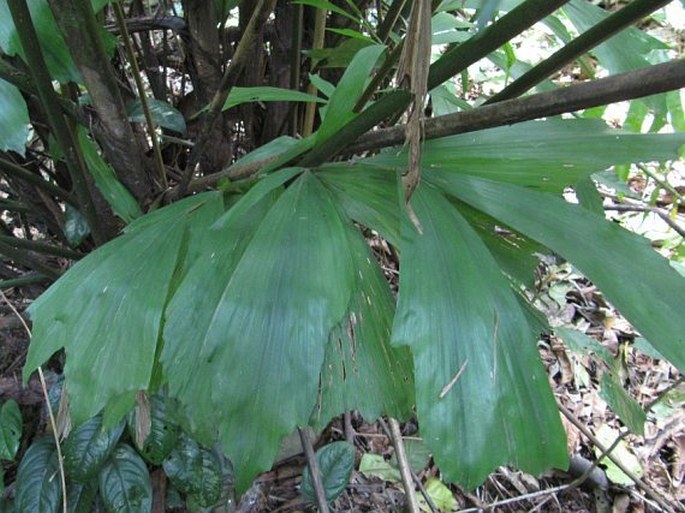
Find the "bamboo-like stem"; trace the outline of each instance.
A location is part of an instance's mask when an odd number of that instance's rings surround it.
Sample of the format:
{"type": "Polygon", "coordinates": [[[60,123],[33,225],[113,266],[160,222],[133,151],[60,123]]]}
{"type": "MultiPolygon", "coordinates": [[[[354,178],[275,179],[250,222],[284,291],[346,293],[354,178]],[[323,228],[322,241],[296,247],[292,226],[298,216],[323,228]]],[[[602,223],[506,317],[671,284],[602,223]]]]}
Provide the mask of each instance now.
{"type": "MultiPolygon", "coordinates": [[[[301,57],[303,30],[303,14],[304,8],[303,4],[296,4],[291,6],[294,10],[294,17],[292,39],[290,65],[290,90],[299,90],[300,86],[301,76],[300,70],[301,66],[301,57]]],[[[298,132],[299,114],[299,104],[295,102],[292,107],[289,131],[291,136],[295,136],[298,132]]]]}
{"type": "Polygon", "coordinates": [[[24,249],[35,252],[50,255],[76,260],[83,258],[84,254],[74,250],[57,246],[44,242],[25,239],[0,234],[0,241],[8,246],[20,249],[24,249]]]}
{"type": "MultiPolygon", "coordinates": [[[[316,13],[314,30],[313,43],[312,47],[314,50],[323,48],[324,42],[326,20],[328,12],[327,10],[322,8],[320,9],[317,8],[316,13]]],[[[312,133],[313,129],[316,110],[318,106],[316,102],[310,102],[306,104],[302,132],[302,136],[306,137],[312,133]]],[[[307,89],[308,93],[313,95],[316,94],[316,87],[311,82],[307,89]]],[[[313,64],[310,68],[314,68],[313,64]]]]}
{"type": "Polygon", "coordinates": [[[168,188],[168,184],[165,172],[160,146],[150,110],[136,57],[131,43],[131,39],[127,29],[123,10],[119,1],[114,1],[112,5],[124,45],[124,48],[132,68],[132,72],[145,118],[148,131],[151,141],[153,151],[155,166],[161,182],[165,190],[168,188]]]}
{"type": "Polygon", "coordinates": [[[51,78],[47,69],[28,7],[25,0],[8,0],[8,5],[20,39],[40,100],[56,139],[63,150],[65,159],[79,204],[88,223],[95,242],[99,245],[107,241],[107,237],[98,217],[96,209],[86,179],[87,172],[79,155],[79,149],[73,133],[66,122],[60,109],[58,97],[53,88],[51,78]]]}
{"type": "Polygon", "coordinates": [[[0,252],[2,254],[16,263],[20,264],[40,273],[54,280],[58,279],[61,275],[58,271],[38,260],[26,254],[26,252],[17,249],[7,244],[2,240],[0,238],[0,252]]]}
{"type": "Polygon", "coordinates": [[[276,0],[259,0],[247,25],[230,63],[226,69],[218,89],[215,93],[208,107],[204,123],[190,154],[180,182],[173,196],[178,197],[185,195],[188,185],[199,162],[202,154],[206,149],[214,125],[217,121],[230,92],[237,82],[250,57],[252,48],[259,32],[274,8],[276,0]]]}
{"type": "Polygon", "coordinates": [[[73,195],[63,189],[44,179],[40,176],[31,172],[16,164],[0,157],[0,170],[6,173],[22,180],[30,183],[52,195],[70,204],[75,207],[78,207],[78,201],[73,195]]]}
{"type": "Polygon", "coordinates": [[[14,287],[18,287],[51,280],[51,278],[40,273],[27,273],[19,277],[0,280],[0,289],[2,289],[14,287]]]}
{"type": "Polygon", "coordinates": [[[550,76],[554,73],[630,25],[669,3],[672,0],[635,0],[588,30],[521,76],[509,85],[486,101],[486,104],[494,103],[519,96],[550,76]]]}

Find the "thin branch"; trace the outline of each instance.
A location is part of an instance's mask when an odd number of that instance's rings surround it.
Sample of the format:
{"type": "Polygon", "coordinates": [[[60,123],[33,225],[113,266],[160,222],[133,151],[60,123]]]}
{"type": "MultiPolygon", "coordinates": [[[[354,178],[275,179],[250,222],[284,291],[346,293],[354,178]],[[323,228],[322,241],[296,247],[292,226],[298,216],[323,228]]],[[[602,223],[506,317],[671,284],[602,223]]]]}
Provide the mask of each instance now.
{"type": "MultiPolygon", "coordinates": [[[[66,480],[63,462],[63,458],[54,414],[51,405],[46,382],[41,365],[39,366],[38,371],[40,381],[44,399],[46,406],[55,444],[57,454],[61,488],[62,490],[62,497],[63,513],[67,513],[68,509],[67,496],[66,480]]],[[[25,320],[9,300],[0,288],[0,296],[7,304],[20,321],[27,334],[29,341],[31,338],[31,332],[25,320]]]]}
{"type": "Polygon", "coordinates": [[[5,159],[0,156],[0,170],[8,174],[30,183],[40,188],[73,206],[78,207],[78,201],[67,191],[42,178],[40,175],[33,173],[16,164],[5,159]]]}
{"type": "Polygon", "coordinates": [[[234,54],[232,59],[223,76],[221,82],[210,103],[208,109],[202,129],[196,140],[196,144],[191,151],[178,188],[173,196],[178,197],[184,196],[200,159],[208,144],[212,130],[220,115],[230,92],[237,82],[251,55],[251,51],[259,32],[274,8],[276,0],[260,0],[257,5],[234,54]]]}
{"type": "Polygon", "coordinates": [[[656,207],[645,205],[617,204],[604,206],[604,210],[623,212],[641,212],[652,213],[660,217],[667,225],[681,236],[685,238],[685,228],[682,227],[677,223],[664,211],[656,207]]]}
{"type": "Polygon", "coordinates": [[[314,450],[310,430],[306,428],[298,428],[300,438],[310,472],[315,492],[316,501],[319,513],[329,513],[329,509],[321,476],[321,472],[318,463],[314,450]]]}
{"type": "Polygon", "coordinates": [[[1,242],[11,247],[24,249],[50,255],[76,260],[83,258],[84,254],[67,248],[60,247],[44,242],[25,239],[3,235],[0,234],[0,242],[1,242]]]}
{"type": "Polygon", "coordinates": [[[4,256],[18,264],[25,266],[42,274],[49,277],[54,280],[58,279],[61,275],[58,271],[38,260],[26,254],[27,253],[9,245],[0,238],[0,251],[4,256]]]}
{"type": "MultiPolygon", "coordinates": [[[[685,58],[593,81],[572,85],[552,91],[501,102],[426,120],[425,125],[425,139],[431,139],[481,130],[584,109],[616,102],[633,99],[679,89],[685,86],[685,58]]],[[[367,134],[357,143],[352,145],[345,150],[350,153],[358,153],[403,144],[405,131],[404,124],[393,127],[374,131],[367,134]]]]}
{"type": "Polygon", "coordinates": [[[486,101],[485,104],[494,103],[516,97],[524,93],[568,64],[642,18],[671,2],[671,0],[634,0],[625,7],[605,19],[588,30],[527,72],[509,85],[486,101]]]}
{"type": "Polygon", "coordinates": [[[409,464],[400,429],[399,423],[395,418],[389,417],[390,433],[394,448],[402,481],[406,496],[407,510],[410,513],[419,513],[421,512],[416,495],[413,483],[413,479],[411,473],[411,468],[409,464]]]}

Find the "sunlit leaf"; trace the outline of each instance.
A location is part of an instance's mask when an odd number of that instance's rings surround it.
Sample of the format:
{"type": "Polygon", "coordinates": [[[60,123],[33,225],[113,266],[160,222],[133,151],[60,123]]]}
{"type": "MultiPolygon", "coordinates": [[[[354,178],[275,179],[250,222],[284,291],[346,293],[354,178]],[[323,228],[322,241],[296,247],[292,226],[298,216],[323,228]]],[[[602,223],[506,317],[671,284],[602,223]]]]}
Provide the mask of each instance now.
{"type": "Polygon", "coordinates": [[[414,357],[417,411],[422,434],[436,461],[447,478],[468,487],[477,486],[498,464],[511,463],[532,473],[538,473],[551,466],[564,467],[567,458],[564,437],[555,403],[536,349],[535,337],[513,292],[489,251],[461,215],[439,192],[425,184],[419,187],[412,198],[413,208],[423,226],[423,235],[419,234],[409,219],[403,218],[402,227],[400,293],[393,331],[393,344],[410,346],[414,357]]]}

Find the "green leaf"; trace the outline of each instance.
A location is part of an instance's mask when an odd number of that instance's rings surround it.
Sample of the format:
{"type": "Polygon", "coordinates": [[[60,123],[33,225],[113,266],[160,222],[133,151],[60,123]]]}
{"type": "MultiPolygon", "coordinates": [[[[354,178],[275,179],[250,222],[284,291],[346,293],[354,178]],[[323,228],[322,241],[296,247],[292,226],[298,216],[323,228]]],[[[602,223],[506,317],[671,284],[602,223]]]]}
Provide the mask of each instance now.
{"type": "Polygon", "coordinates": [[[587,354],[588,351],[592,351],[598,356],[602,358],[607,365],[611,366],[614,359],[612,354],[608,349],[603,346],[596,340],[575,329],[564,327],[555,327],[554,331],[564,342],[570,350],[578,354],[587,354]]]}
{"type": "Polygon", "coordinates": [[[84,216],[76,209],[69,204],[65,204],[65,225],[64,229],[67,240],[72,247],[77,247],[90,233],[90,228],[84,216]]]}
{"type": "MultiPolygon", "coordinates": [[[[36,30],[42,51],[49,71],[52,77],[62,83],[72,81],[77,82],[81,81],[80,75],[73,61],[69,50],[57,25],[47,0],[35,0],[28,3],[33,24],[36,30]]],[[[23,57],[24,53],[7,4],[7,0],[0,0],[0,48],[7,54],[11,56],[18,54],[23,57]]]]}
{"type": "Polygon", "coordinates": [[[271,102],[275,101],[296,102],[308,102],[325,103],[325,100],[314,95],[308,94],[301,91],[265,86],[259,87],[234,87],[231,91],[224,105],[223,110],[226,110],[241,104],[253,102],[271,102]]]}
{"type": "Polygon", "coordinates": [[[14,460],[19,447],[22,432],[23,422],[21,412],[18,405],[13,399],[8,399],[0,408],[0,459],[9,460],[14,460]]]}
{"type": "Polygon", "coordinates": [[[69,513],[91,513],[94,511],[93,504],[98,491],[98,479],[92,479],[84,483],[73,481],[68,482],[67,487],[67,505],[69,513]]]}
{"type": "MultiPolygon", "coordinates": [[[[181,134],[185,134],[186,130],[186,124],[182,113],[167,102],[151,98],[146,98],[147,103],[153,123],[156,126],[168,129],[181,134]]],[[[138,123],[145,123],[146,121],[141,99],[136,99],[127,105],[127,114],[130,121],[138,123]]]]}
{"type": "Polygon", "coordinates": [[[180,399],[193,426],[217,426],[224,449],[236,469],[236,488],[243,492],[258,472],[270,467],[278,451],[280,440],[299,425],[306,425],[317,399],[319,375],[330,331],[347,311],[355,281],[344,224],[327,191],[314,176],[306,171],[280,195],[277,189],[265,196],[255,186],[206,233],[202,242],[201,257],[191,263],[188,272],[168,307],[164,334],[165,344],[161,357],[170,386],[171,395],[180,399]],[[231,211],[252,200],[253,207],[235,216],[231,211]],[[274,415],[273,404],[279,404],[278,416],[274,415]],[[262,199],[255,203],[252,198],[260,194],[262,199]]]}
{"type": "Polygon", "coordinates": [[[385,49],[385,45],[372,45],[359,50],[354,57],[337,85],[335,92],[331,95],[325,116],[317,133],[317,144],[334,136],[336,132],[355,117],[354,107],[371,76],[376,63],[385,49]]]}
{"type": "Polygon", "coordinates": [[[205,193],[187,199],[138,219],[128,227],[124,235],[104,245],[77,263],[31,305],[29,313],[33,321],[33,335],[24,369],[24,380],[61,348],[65,348],[67,359],[65,374],[74,424],[78,424],[97,414],[106,406],[120,405],[111,417],[114,423],[133,407],[136,391],[147,389],[150,382],[161,327],[162,310],[166,303],[171,280],[184,245],[183,241],[201,233],[224,210],[219,193],[205,193]],[[188,226],[192,220],[194,231],[188,235],[188,226]]]}
{"type": "Polygon", "coordinates": [[[0,151],[6,151],[10,150],[24,156],[25,152],[25,147],[29,134],[29,123],[30,123],[27,106],[19,90],[13,85],[1,79],[0,80],[0,151]]]}
{"type": "MultiPolygon", "coordinates": [[[[451,513],[459,509],[459,505],[451,490],[436,477],[432,477],[427,480],[425,487],[426,491],[433,503],[437,508],[439,513],[451,513]]],[[[423,496],[417,498],[422,509],[427,512],[431,512],[431,510],[423,496]]]]}
{"type": "MultiPolygon", "coordinates": [[[[678,147],[685,142],[685,134],[636,134],[610,128],[601,120],[553,120],[535,121],[442,138],[425,142],[422,152],[422,165],[436,173],[463,174],[535,188],[541,190],[558,192],[595,172],[603,170],[613,165],[643,161],[672,159],[677,156],[678,147]]],[[[364,160],[367,164],[404,170],[407,160],[406,150],[391,149],[380,155],[364,160]]]]}
{"type": "MultiPolygon", "coordinates": [[[[344,490],[348,484],[355,464],[355,450],[354,446],[347,442],[341,441],[328,444],[317,451],[316,456],[320,471],[326,499],[330,502],[336,499],[344,490]]],[[[302,480],[301,493],[304,498],[310,502],[315,502],[315,495],[313,481],[308,465],[303,472],[302,480]]]]}
{"type": "Polygon", "coordinates": [[[477,235],[455,208],[437,191],[423,182],[412,197],[413,208],[423,226],[423,235],[419,234],[406,215],[402,221],[402,230],[400,291],[392,339],[394,344],[410,346],[414,357],[417,411],[423,437],[446,478],[468,487],[476,486],[498,465],[510,463],[535,474],[551,466],[563,467],[567,461],[565,438],[555,403],[536,349],[536,338],[516,297],[492,256],[477,235]]]}
{"type": "Polygon", "coordinates": [[[62,494],[60,483],[57,455],[52,437],[44,437],[34,442],[27,450],[17,470],[15,494],[15,509],[20,512],[57,513],[60,509],[62,494]]]}
{"type": "Polygon", "coordinates": [[[77,133],[86,166],[94,180],[97,187],[108,202],[114,211],[124,222],[129,223],[143,214],[137,202],[130,192],[124,187],[118,179],[113,169],[101,156],[98,152],[97,146],[89,139],[87,130],[83,127],[79,127],[77,133]]]}
{"type": "Polygon", "coordinates": [[[356,23],[360,22],[359,18],[350,14],[333,3],[326,0],[293,0],[292,4],[293,3],[298,4],[309,5],[317,8],[318,9],[324,9],[333,12],[342,16],[356,23]]]}
{"type": "Polygon", "coordinates": [[[365,453],[362,457],[359,468],[359,471],[368,478],[375,477],[387,481],[395,483],[399,483],[401,479],[400,473],[397,467],[392,465],[381,455],[370,453],[365,453]]]}
{"type": "Polygon", "coordinates": [[[194,496],[198,503],[204,507],[214,504],[220,497],[222,486],[222,476],[221,463],[215,454],[210,450],[200,446],[197,442],[182,432],[178,445],[163,462],[164,471],[173,485],[182,493],[194,496]]]}
{"type": "Polygon", "coordinates": [[[152,490],[148,470],[140,456],[128,445],[120,444],[114,452],[111,458],[101,470],[99,478],[99,486],[100,496],[108,512],[113,513],[150,513],[152,505],[152,490]]]}
{"type": "Polygon", "coordinates": [[[412,415],[413,395],[413,376],[410,352],[403,348],[390,347],[390,332],[394,310],[394,301],[386,280],[380,270],[367,244],[357,231],[350,226],[347,230],[350,246],[349,254],[358,273],[355,287],[347,313],[339,324],[331,331],[320,378],[320,399],[312,419],[316,427],[323,429],[333,417],[347,410],[358,410],[366,420],[376,419],[384,414],[406,419],[412,415]]]}
{"type": "Polygon", "coordinates": [[[110,429],[103,429],[102,416],[98,415],[74,429],[64,441],[62,447],[65,472],[70,478],[80,482],[86,482],[94,477],[112,453],[123,432],[124,424],[122,423],[110,429]]]}
{"type": "Polygon", "coordinates": [[[452,195],[500,220],[514,229],[542,243],[572,263],[581,272],[594,282],[628,320],[676,367],[685,371],[685,322],[679,306],[685,296],[685,279],[669,266],[668,261],[654,251],[647,240],[629,232],[577,205],[573,205],[553,195],[517,186],[453,174],[434,174],[429,171],[423,175],[427,180],[439,184],[452,195]]]}
{"type": "Polygon", "coordinates": [[[618,416],[625,425],[629,428],[631,432],[640,436],[644,436],[644,425],[646,421],[646,414],[639,405],[626,391],[618,381],[617,377],[610,373],[604,373],[601,381],[600,396],[618,416]]]}
{"type": "MultiPolygon", "coordinates": [[[[149,402],[150,430],[141,447],[137,447],[145,460],[155,465],[160,465],[174,448],[178,442],[179,430],[178,426],[173,422],[169,409],[173,408],[172,401],[163,395],[156,394],[151,397],[149,402]]],[[[135,433],[136,427],[136,408],[130,415],[128,421],[129,431],[133,439],[136,439],[135,433]]]]}
{"type": "MultiPolygon", "coordinates": [[[[611,453],[611,455],[636,476],[641,477],[644,473],[639,460],[632,452],[624,440],[621,440],[611,453]]],[[[605,465],[607,476],[612,483],[624,486],[632,486],[635,484],[632,479],[625,474],[614,462],[607,457],[600,459],[600,464],[605,465]]],[[[595,435],[605,447],[611,446],[619,435],[619,432],[607,424],[600,424],[595,435]]],[[[598,458],[602,451],[597,447],[595,447],[595,453],[598,458]]]]}

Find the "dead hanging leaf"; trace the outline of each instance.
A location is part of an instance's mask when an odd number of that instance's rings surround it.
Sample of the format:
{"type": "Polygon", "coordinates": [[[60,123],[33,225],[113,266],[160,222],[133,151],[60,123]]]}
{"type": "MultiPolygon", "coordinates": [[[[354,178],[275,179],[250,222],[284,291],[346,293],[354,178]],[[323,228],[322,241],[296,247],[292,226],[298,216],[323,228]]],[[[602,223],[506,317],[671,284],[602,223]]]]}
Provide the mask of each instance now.
{"type": "Polygon", "coordinates": [[[411,195],[418,185],[420,178],[421,144],[423,136],[424,114],[424,106],[427,93],[428,72],[430,63],[431,41],[431,0],[417,0],[413,2],[402,54],[399,61],[397,78],[400,87],[408,88],[413,96],[409,109],[405,133],[405,143],[409,148],[408,166],[402,177],[405,198],[408,214],[418,231],[422,233],[421,224],[413,210],[410,203],[411,195]]]}

